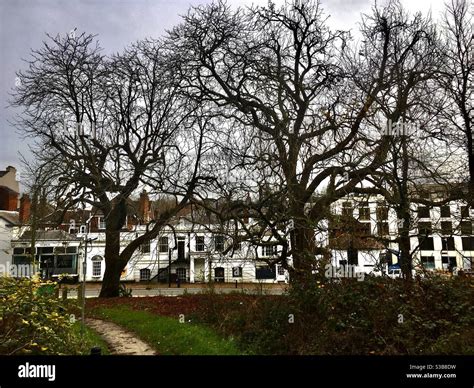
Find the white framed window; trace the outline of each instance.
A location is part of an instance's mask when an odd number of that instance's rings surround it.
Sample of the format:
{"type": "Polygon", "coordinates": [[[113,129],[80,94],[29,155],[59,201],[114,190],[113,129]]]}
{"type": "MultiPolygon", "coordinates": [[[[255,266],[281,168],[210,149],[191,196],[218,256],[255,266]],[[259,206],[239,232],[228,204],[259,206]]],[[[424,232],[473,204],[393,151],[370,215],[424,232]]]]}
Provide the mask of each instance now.
{"type": "Polygon", "coordinates": [[[159,242],[159,252],[162,253],[166,253],[168,252],[168,248],[169,244],[168,237],[166,236],[162,236],[164,237],[160,237],[159,242]]]}
{"type": "Polygon", "coordinates": [[[219,252],[225,251],[224,250],[224,242],[225,244],[224,236],[222,235],[215,235],[214,238],[215,250],[219,252]]]}
{"type": "Polygon", "coordinates": [[[203,252],[205,249],[205,243],[204,236],[196,236],[196,251],[199,252],[203,252]]]}
{"type": "Polygon", "coordinates": [[[92,276],[95,277],[100,277],[102,272],[102,261],[93,261],[92,272],[92,276]]]}
{"type": "Polygon", "coordinates": [[[185,282],[187,278],[187,269],[185,268],[177,268],[176,271],[177,278],[181,281],[185,282]]]}
{"type": "Polygon", "coordinates": [[[140,269],[140,281],[149,281],[151,277],[151,273],[150,269],[146,268],[142,268],[144,269],[140,269]]]}
{"type": "Polygon", "coordinates": [[[285,270],[282,265],[278,265],[277,268],[277,274],[281,276],[285,275],[285,270]]]}
{"type": "Polygon", "coordinates": [[[270,257],[274,254],[276,247],[275,247],[271,245],[267,245],[262,247],[262,257],[270,257]]]}
{"type": "Polygon", "coordinates": [[[105,217],[98,217],[98,229],[101,230],[105,230],[106,228],[106,226],[105,217]]]}

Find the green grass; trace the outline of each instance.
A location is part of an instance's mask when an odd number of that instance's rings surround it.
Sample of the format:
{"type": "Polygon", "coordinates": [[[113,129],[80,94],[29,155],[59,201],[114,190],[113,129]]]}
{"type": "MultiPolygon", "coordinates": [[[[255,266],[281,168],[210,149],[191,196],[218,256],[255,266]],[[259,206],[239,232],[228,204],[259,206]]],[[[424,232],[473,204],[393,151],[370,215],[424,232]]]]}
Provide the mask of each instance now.
{"type": "Polygon", "coordinates": [[[141,339],[149,344],[161,355],[234,355],[243,354],[238,349],[234,340],[222,338],[213,329],[203,326],[187,322],[183,323],[179,322],[178,318],[175,319],[152,314],[148,312],[132,310],[126,307],[117,307],[115,308],[99,308],[94,312],[102,318],[111,321],[133,332],[141,339]]]}
{"type": "MultiPolygon", "coordinates": [[[[110,354],[107,343],[103,339],[96,331],[92,329],[85,325],[84,336],[80,347],[79,354],[88,355],[92,347],[100,347],[103,355],[108,355],[110,354]]],[[[73,332],[77,337],[81,338],[81,322],[76,322],[73,326],[73,332]]]]}

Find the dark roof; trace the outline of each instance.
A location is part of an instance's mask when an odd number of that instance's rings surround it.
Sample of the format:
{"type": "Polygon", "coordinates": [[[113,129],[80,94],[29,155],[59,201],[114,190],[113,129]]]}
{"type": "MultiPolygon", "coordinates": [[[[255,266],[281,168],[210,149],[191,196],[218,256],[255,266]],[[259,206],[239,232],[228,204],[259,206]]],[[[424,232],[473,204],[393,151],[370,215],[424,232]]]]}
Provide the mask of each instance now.
{"type": "Polygon", "coordinates": [[[16,191],[6,186],[0,185],[0,189],[2,189],[8,192],[14,193],[15,194],[19,194],[16,191]]]}
{"type": "MultiPolygon", "coordinates": [[[[62,230],[50,230],[48,231],[36,231],[35,239],[38,240],[66,241],[81,240],[75,236],[68,233],[62,230]]],[[[27,229],[21,236],[18,240],[31,240],[31,231],[27,229]]]]}
{"type": "Polygon", "coordinates": [[[14,225],[18,225],[19,223],[19,213],[14,211],[8,211],[0,210],[0,218],[1,218],[7,221],[9,224],[14,225]]]}

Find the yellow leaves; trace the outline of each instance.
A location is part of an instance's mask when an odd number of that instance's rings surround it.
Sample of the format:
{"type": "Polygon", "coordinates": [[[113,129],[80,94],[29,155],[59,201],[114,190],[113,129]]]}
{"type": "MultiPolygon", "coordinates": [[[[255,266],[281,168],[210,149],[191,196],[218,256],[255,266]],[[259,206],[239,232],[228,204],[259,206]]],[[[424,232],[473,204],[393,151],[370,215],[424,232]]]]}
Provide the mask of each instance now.
{"type": "Polygon", "coordinates": [[[22,324],[27,325],[29,326],[30,324],[30,322],[29,322],[24,319],[22,319],[22,324]]]}
{"type": "Polygon", "coordinates": [[[31,277],[32,282],[35,283],[40,283],[41,281],[41,277],[40,279],[39,273],[37,273],[31,277]]]}

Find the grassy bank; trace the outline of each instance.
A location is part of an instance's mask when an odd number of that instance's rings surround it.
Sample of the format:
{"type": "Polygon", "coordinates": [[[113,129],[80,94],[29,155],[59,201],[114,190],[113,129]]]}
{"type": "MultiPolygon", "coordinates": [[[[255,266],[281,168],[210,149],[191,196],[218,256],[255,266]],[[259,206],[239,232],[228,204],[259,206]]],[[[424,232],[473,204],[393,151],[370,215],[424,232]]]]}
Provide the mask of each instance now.
{"type": "Polygon", "coordinates": [[[120,298],[88,300],[88,309],[97,310],[105,309],[112,319],[136,332],[140,331],[144,340],[151,339],[163,348],[162,354],[217,354],[213,349],[208,349],[199,342],[209,337],[209,333],[220,338],[233,338],[231,351],[227,353],[227,346],[220,354],[235,354],[236,344],[244,354],[347,355],[453,355],[474,354],[474,278],[445,279],[436,277],[406,282],[399,280],[367,277],[364,281],[346,279],[341,282],[312,283],[300,289],[293,288],[288,295],[276,296],[261,296],[237,294],[231,295],[206,294],[175,297],[120,298]],[[129,317],[123,309],[115,310],[117,303],[134,312],[129,317]],[[178,320],[181,313],[193,323],[180,324],[178,320]],[[149,319],[157,323],[152,324],[145,323],[149,319]],[[201,328],[196,333],[195,327],[201,328]]]}
{"type": "Polygon", "coordinates": [[[234,340],[224,338],[218,334],[211,328],[200,325],[184,320],[179,317],[174,318],[162,316],[143,311],[133,310],[125,306],[120,307],[98,308],[93,309],[93,315],[99,318],[113,322],[136,334],[140,338],[149,344],[161,355],[236,355],[241,353],[238,349],[234,340]]]}

